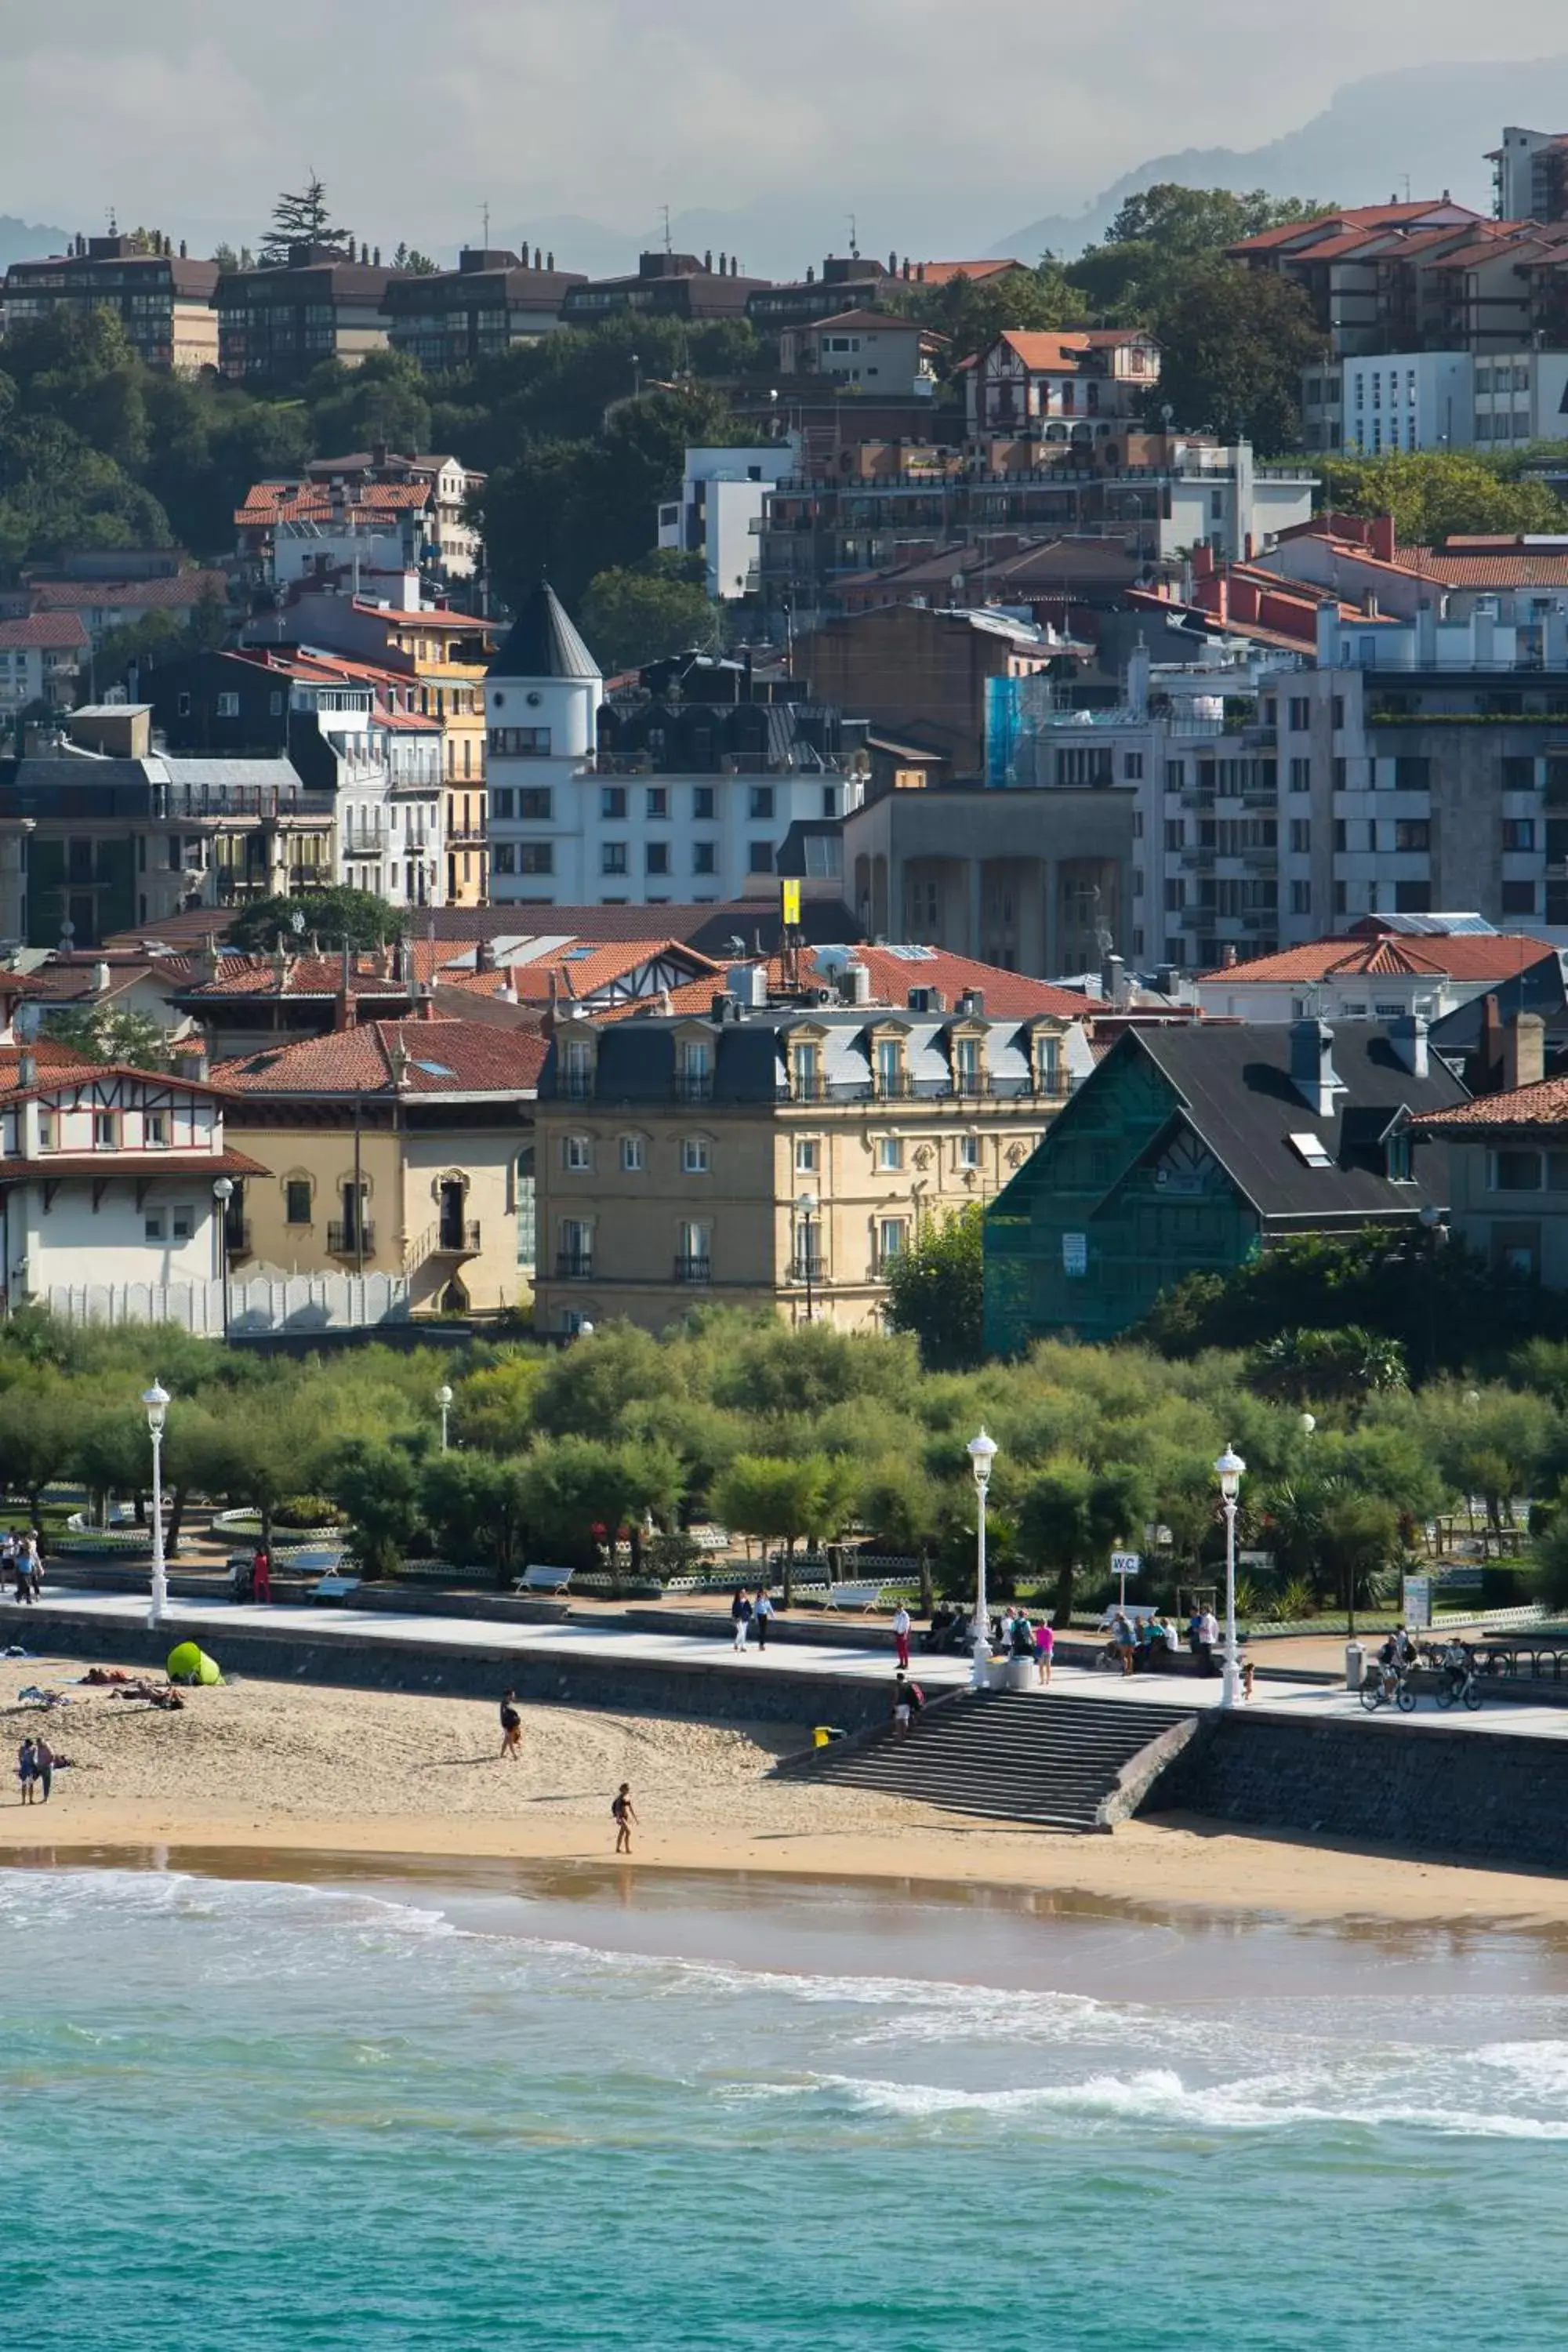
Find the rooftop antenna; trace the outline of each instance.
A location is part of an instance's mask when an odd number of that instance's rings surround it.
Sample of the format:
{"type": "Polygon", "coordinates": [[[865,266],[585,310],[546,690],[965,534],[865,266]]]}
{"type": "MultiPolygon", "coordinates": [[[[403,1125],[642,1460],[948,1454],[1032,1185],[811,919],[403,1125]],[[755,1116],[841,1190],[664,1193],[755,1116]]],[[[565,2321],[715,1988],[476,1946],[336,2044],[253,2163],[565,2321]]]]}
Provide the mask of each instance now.
{"type": "Polygon", "coordinates": [[[487,201],[482,207],[483,236],[484,248],[488,251],[489,247],[490,236],[490,206],[487,201]]]}
{"type": "Polygon", "coordinates": [[[662,207],[664,229],[664,245],[667,255],[673,252],[669,205],[666,203],[662,207]]]}
{"type": "Polygon", "coordinates": [[[858,215],[853,212],[847,216],[850,229],[850,257],[858,259],[858,215]]]}
{"type": "Polygon", "coordinates": [[[1412,184],[1410,175],[1407,171],[1402,175],[1405,203],[1409,204],[1412,200],[1411,194],[1412,184]]]}
{"type": "Polygon", "coordinates": [[[109,233],[110,236],[118,236],[117,207],[112,205],[108,208],[108,218],[109,233]]]}

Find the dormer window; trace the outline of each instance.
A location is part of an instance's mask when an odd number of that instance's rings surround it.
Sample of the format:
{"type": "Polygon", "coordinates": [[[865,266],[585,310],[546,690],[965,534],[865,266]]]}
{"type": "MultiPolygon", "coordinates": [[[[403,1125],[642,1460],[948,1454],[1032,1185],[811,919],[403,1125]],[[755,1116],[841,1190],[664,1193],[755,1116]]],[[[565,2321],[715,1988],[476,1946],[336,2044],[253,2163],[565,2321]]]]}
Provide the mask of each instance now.
{"type": "Polygon", "coordinates": [[[596,1058],[594,1042],[588,1038],[567,1038],[564,1044],[562,1066],[563,1089],[568,1099],[584,1100],[591,1098],[594,1093],[596,1058]]]}
{"type": "Polygon", "coordinates": [[[1061,1091],[1061,1039],[1054,1034],[1037,1033],[1034,1042],[1034,1065],[1036,1087],[1038,1092],[1048,1095],[1055,1095],[1061,1091]]]}
{"type": "Polygon", "coordinates": [[[908,1090],[902,1040],[896,1037],[879,1039],[875,1046],[878,1093],[884,1098],[896,1098],[904,1095],[908,1090]]]}
{"type": "Polygon", "coordinates": [[[120,1126],[118,1115],[111,1111],[100,1110],[93,1113],[93,1146],[96,1150],[116,1150],[120,1143],[120,1126]]]}
{"type": "Polygon", "coordinates": [[[1388,1135],[1385,1144],[1385,1162],[1387,1178],[1391,1182],[1408,1183],[1414,1181],[1414,1166],[1413,1138],[1407,1127],[1388,1135]]]}
{"type": "Polygon", "coordinates": [[[977,1034],[955,1036],[952,1046],[952,1076],[956,1091],[967,1095],[979,1095],[986,1090],[983,1056],[983,1040],[977,1034]]]}
{"type": "Polygon", "coordinates": [[[165,1149],[168,1141],[167,1115],[164,1111],[149,1111],[144,1114],[143,1130],[145,1146],[150,1149],[165,1149]]]}
{"type": "Polygon", "coordinates": [[[678,1098],[687,1102],[703,1102],[710,1099],[712,1092],[712,1057],[710,1042],[705,1036],[680,1040],[677,1045],[676,1090],[678,1098]]]}
{"type": "Polygon", "coordinates": [[[791,1047],[791,1075],[793,1093],[796,1100],[814,1101],[821,1099],[823,1088],[820,1047],[815,1041],[795,1042],[791,1047]]]}

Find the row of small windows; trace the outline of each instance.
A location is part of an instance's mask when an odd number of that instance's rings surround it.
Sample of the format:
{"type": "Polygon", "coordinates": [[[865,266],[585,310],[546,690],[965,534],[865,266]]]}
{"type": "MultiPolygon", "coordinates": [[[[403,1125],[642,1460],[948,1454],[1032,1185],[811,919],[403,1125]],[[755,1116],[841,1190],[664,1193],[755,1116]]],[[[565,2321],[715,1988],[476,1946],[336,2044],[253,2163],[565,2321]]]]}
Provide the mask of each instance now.
{"type": "MultiPolygon", "coordinates": [[[[679,1166],[683,1175],[705,1175],[712,1171],[712,1139],[701,1133],[679,1139],[679,1166]]],[[[595,1139],[584,1133],[572,1133],[563,1138],[562,1162],[566,1173],[591,1173],[595,1165],[595,1139]]],[[[907,1139],[900,1135],[877,1138],[874,1144],[875,1165],[879,1172],[902,1172],[906,1163],[907,1139]]],[[[647,1137],[630,1132],[618,1139],[618,1161],[622,1173],[643,1173],[648,1166],[647,1137]]],[[[798,1177],[821,1173],[821,1145],[817,1139],[796,1139],[794,1156],[795,1172],[798,1177]]],[[[982,1166],[982,1140],[977,1135],[954,1138],[954,1165],[961,1171],[978,1171],[982,1166]]]]}
{"type": "MultiPolygon", "coordinates": [[[[555,872],[554,844],[548,842],[493,843],[491,852],[492,870],[499,875],[552,876],[555,872]]],[[[624,877],[631,873],[630,846],[625,843],[604,843],[600,849],[600,873],[605,876],[624,877]]],[[[650,877],[668,877],[673,871],[670,844],[660,842],[644,844],[642,872],[650,877]]],[[[716,843],[695,842],[690,845],[690,872],[696,876],[714,876],[718,871],[716,843]]],[[[772,872],[774,847],[771,842],[752,842],[747,850],[749,873],[772,872]]]]}
{"type": "MultiPolygon", "coordinates": [[[[497,786],[491,793],[493,815],[503,821],[548,823],[553,820],[553,789],[549,786],[497,786]]],[[[631,815],[630,787],[608,783],[599,788],[599,815],[602,822],[626,822],[631,815]]],[[[673,818],[672,789],[665,784],[644,787],[642,814],[646,821],[667,822],[673,818]]],[[[776,790],[772,784],[751,784],[747,795],[747,814],[753,821],[772,820],[776,814],[776,790]]],[[[689,787],[691,821],[712,822],[718,815],[717,788],[705,783],[689,787]]],[[[824,785],[824,815],[838,814],[838,785],[824,785]]],[[[491,750],[497,749],[496,731],[492,730],[491,750]]],[[[498,730],[510,734],[530,730],[498,730]]]]}

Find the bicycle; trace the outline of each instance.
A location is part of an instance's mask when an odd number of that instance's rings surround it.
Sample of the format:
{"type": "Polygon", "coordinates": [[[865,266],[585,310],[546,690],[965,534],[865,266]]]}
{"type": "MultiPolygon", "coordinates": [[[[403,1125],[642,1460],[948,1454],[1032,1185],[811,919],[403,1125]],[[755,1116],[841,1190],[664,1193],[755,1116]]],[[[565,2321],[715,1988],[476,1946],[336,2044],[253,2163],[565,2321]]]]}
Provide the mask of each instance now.
{"type": "Polygon", "coordinates": [[[1380,1661],[1374,1663],[1367,1678],[1363,1683],[1360,1695],[1363,1707],[1372,1714],[1385,1705],[1394,1704],[1401,1712],[1412,1712],[1415,1706],[1415,1693],[1405,1669],[1385,1665],[1380,1661]]]}
{"type": "Polygon", "coordinates": [[[1438,1668],[1440,1677],[1435,1693],[1438,1708],[1447,1710],[1459,1701],[1468,1709],[1474,1711],[1482,1706],[1482,1697],[1479,1672],[1473,1661],[1468,1661],[1462,1669],[1445,1666],[1438,1668]]]}

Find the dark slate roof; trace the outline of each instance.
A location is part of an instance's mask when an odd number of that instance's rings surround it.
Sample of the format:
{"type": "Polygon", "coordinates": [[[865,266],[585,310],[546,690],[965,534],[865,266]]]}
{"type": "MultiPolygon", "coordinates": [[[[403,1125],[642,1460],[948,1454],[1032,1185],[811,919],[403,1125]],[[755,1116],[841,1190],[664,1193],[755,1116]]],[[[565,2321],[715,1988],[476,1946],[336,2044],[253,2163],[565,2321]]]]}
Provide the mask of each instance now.
{"type": "Polygon", "coordinates": [[[1464,1086],[1436,1055],[1429,1056],[1427,1076],[1417,1078],[1404,1066],[1384,1029],[1358,1020],[1333,1029],[1333,1068],[1344,1087],[1329,1118],[1316,1117],[1289,1077],[1292,1030],[1289,1025],[1173,1025],[1131,1032],[1120,1050],[1145,1053],[1181,1095],[1190,1125],[1264,1218],[1304,1223],[1414,1213],[1427,1205],[1447,1205],[1447,1154],[1425,1143],[1415,1157],[1415,1181],[1394,1185],[1383,1173],[1382,1138],[1403,1108],[1413,1115],[1448,1108],[1468,1098],[1464,1086]],[[1309,1167],[1289,1139],[1294,1134],[1315,1134],[1335,1162],[1331,1168],[1309,1167]]]}
{"type": "Polygon", "coordinates": [[[1555,1037],[1568,1032],[1568,1000],[1561,959],[1548,948],[1541,958],[1510,978],[1501,980],[1430,1025],[1431,1047],[1447,1055],[1473,1054],[1481,1044],[1488,996],[1496,1000],[1500,1023],[1505,1025],[1520,1012],[1538,1013],[1547,1023],[1549,1033],[1555,1037]]]}
{"type": "Polygon", "coordinates": [[[599,667],[549,583],[542,580],[531,593],[504,644],[489,665],[488,676],[507,679],[597,678],[602,676],[599,667]]]}

